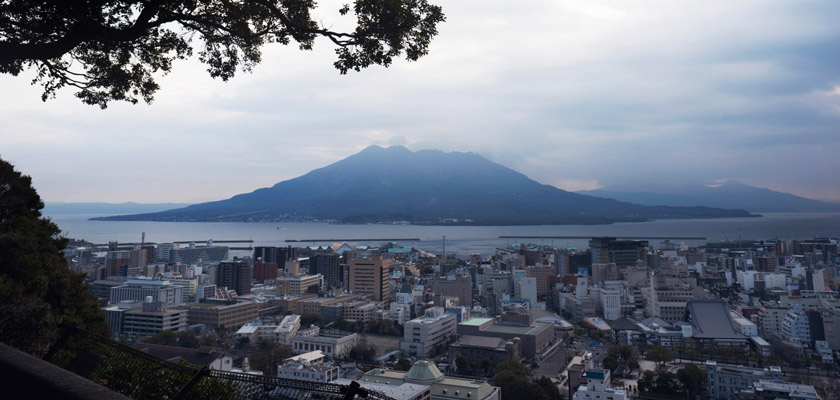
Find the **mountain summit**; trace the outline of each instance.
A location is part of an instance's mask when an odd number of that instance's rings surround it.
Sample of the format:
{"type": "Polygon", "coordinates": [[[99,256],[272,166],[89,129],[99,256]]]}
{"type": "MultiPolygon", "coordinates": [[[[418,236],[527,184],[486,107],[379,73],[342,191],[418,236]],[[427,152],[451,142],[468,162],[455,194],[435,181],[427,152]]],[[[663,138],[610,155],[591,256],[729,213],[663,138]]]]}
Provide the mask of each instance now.
{"type": "Polygon", "coordinates": [[[706,218],[751,216],[747,211],[699,207],[642,206],[603,198],[572,193],[539,183],[518,172],[488,160],[478,154],[432,150],[413,151],[401,146],[388,147],[371,146],[352,156],[299,177],[225,200],[199,204],[163,212],[100,218],[107,220],[205,221],[247,221],[326,220],[347,223],[367,223],[405,221],[420,224],[452,223],[490,225],[531,224],[597,224],[671,218],[706,218]]]}

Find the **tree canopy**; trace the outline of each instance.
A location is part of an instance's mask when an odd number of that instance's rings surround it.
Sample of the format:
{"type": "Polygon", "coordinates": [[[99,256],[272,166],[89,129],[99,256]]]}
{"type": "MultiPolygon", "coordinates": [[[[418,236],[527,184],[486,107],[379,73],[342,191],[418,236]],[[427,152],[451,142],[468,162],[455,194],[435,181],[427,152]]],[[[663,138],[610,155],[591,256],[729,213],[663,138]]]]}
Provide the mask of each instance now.
{"type": "Polygon", "coordinates": [[[31,178],[20,173],[9,163],[0,158],[0,341],[35,354],[45,351],[50,342],[57,338],[59,324],[72,323],[101,334],[106,334],[108,330],[104,314],[98,306],[98,300],[89,292],[83,282],[84,276],[71,271],[62,252],[68,240],[61,237],[59,228],[40,214],[44,204],[31,184],[31,178]]]}
{"type": "Polygon", "coordinates": [[[31,67],[36,70],[35,82],[43,86],[42,100],[52,99],[59,88],[73,87],[81,101],[104,108],[113,100],[151,102],[159,87],[153,75],[170,72],[174,60],[190,57],[198,41],[198,58],[205,64],[211,77],[227,80],[239,70],[249,71],[261,61],[261,47],[267,43],[296,44],[302,50],[311,50],[317,37],[326,37],[337,46],[335,66],[342,74],[374,65],[390,66],[394,58],[403,57],[412,62],[427,54],[431,41],[437,34],[437,25],[446,19],[441,8],[424,0],[358,0],[337,10],[340,15],[355,15],[355,29],[347,32],[332,31],[313,20],[314,0],[68,0],[48,2],[29,0],[0,0],[0,72],[15,75],[31,67]]]}
{"type": "Polygon", "coordinates": [[[556,386],[547,378],[543,377],[532,382],[531,377],[532,372],[528,367],[517,361],[505,361],[496,366],[497,373],[493,379],[494,385],[501,387],[502,398],[519,398],[537,400],[560,400],[560,394],[556,386]]]}

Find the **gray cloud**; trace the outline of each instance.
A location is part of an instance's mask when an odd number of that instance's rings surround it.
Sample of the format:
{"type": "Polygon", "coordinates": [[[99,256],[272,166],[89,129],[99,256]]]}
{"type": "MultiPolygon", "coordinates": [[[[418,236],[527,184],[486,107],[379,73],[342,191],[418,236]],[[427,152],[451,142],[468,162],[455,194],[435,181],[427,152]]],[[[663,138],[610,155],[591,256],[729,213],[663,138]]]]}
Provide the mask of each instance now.
{"type": "Polygon", "coordinates": [[[0,154],[31,176],[47,201],[203,201],[223,198],[288,179],[347,156],[370,144],[404,144],[413,149],[436,148],[449,151],[473,151],[545,183],[576,189],[627,182],[669,182],[732,179],[820,198],[840,198],[837,153],[840,141],[840,29],[832,17],[838,15],[840,3],[828,0],[807,2],[765,1],[682,3],[655,1],[554,2],[545,0],[519,5],[498,1],[442,2],[448,17],[428,56],[415,63],[403,62],[342,77],[332,68],[333,54],[328,43],[320,41],[313,52],[274,46],[265,49],[264,62],[251,74],[241,74],[228,83],[212,80],[196,60],[176,63],[174,73],[160,79],[162,88],[153,106],[112,105],[106,112],[79,104],[69,91],[60,93],[57,99],[41,104],[37,87],[29,87],[27,77],[0,76],[0,154]]]}

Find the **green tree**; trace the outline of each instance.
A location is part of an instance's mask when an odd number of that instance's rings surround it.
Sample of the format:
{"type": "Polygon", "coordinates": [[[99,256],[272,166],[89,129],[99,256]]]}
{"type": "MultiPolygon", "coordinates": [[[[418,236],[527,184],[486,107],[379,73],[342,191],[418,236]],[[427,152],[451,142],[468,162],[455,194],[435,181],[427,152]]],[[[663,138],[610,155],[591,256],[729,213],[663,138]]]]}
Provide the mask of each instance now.
{"type": "Polygon", "coordinates": [[[0,158],[0,341],[39,356],[57,338],[61,323],[71,323],[99,334],[108,334],[109,329],[97,300],[89,291],[84,283],[84,276],[71,271],[62,252],[68,241],[60,235],[60,229],[40,213],[44,205],[31,183],[31,178],[20,173],[9,163],[0,158]]]}
{"type": "Polygon", "coordinates": [[[689,398],[693,398],[700,393],[702,385],[705,383],[706,379],[705,371],[694,364],[688,364],[683,368],[679,369],[676,374],[678,379],[689,398]]]}
{"type": "Polygon", "coordinates": [[[661,346],[655,346],[648,350],[647,355],[648,360],[656,362],[658,368],[661,368],[664,364],[673,360],[673,354],[667,349],[661,346]]]}
{"type": "Polygon", "coordinates": [[[408,371],[411,367],[412,366],[410,361],[409,360],[404,358],[400,358],[397,362],[394,367],[394,369],[402,371],[408,371]]]}
{"type": "Polygon", "coordinates": [[[194,40],[200,44],[199,60],[206,64],[211,77],[227,80],[239,69],[249,71],[261,61],[261,47],[267,43],[296,44],[301,50],[311,50],[317,37],[326,37],[336,46],[337,60],[334,65],[342,74],[374,65],[388,66],[399,56],[414,61],[427,54],[432,38],[437,35],[437,25],[445,20],[442,9],[423,0],[358,0],[337,10],[337,16],[355,15],[355,30],[337,33],[321,25],[313,18],[314,0],[289,1],[285,0],[65,0],[61,1],[5,0],[0,3],[0,72],[16,75],[28,68],[36,69],[36,80],[44,86],[43,99],[54,97],[58,89],[69,86],[77,89],[76,96],[84,102],[105,108],[110,100],[123,100],[135,103],[140,99],[150,103],[159,87],[153,75],[170,71],[174,60],[188,58],[194,51],[194,40]]]}
{"type": "Polygon", "coordinates": [[[538,400],[559,400],[560,394],[556,387],[549,379],[544,377],[533,382],[531,380],[531,370],[525,365],[517,361],[508,361],[500,363],[496,367],[497,373],[493,379],[494,384],[502,389],[502,398],[518,398],[538,400]]]}
{"type": "Polygon", "coordinates": [[[163,330],[152,336],[147,339],[146,342],[151,344],[164,345],[172,345],[176,343],[177,336],[174,331],[168,330],[163,330]]]}
{"type": "Polygon", "coordinates": [[[293,351],[291,347],[278,344],[269,340],[259,340],[254,345],[256,354],[249,359],[252,369],[264,372],[265,375],[276,376],[276,368],[279,363],[293,355],[293,351]]]}
{"type": "Polygon", "coordinates": [[[619,360],[611,355],[610,355],[605,358],[604,358],[602,362],[605,369],[606,368],[613,372],[619,367],[619,360]]]}
{"type": "Polygon", "coordinates": [[[457,369],[459,373],[463,373],[467,372],[468,368],[468,363],[467,358],[462,355],[458,355],[460,356],[456,357],[455,362],[457,369]]]}
{"type": "Polygon", "coordinates": [[[308,327],[311,325],[316,325],[322,327],[324,323],[324,319],[321,314],[313,313],[307,313],[302,315],[300,321],[302,327],[308,327]]]}
{"type": "Polygon", "coordinates": [[[560,400],[561,396],[560,392],[557,386],[552,382],[550,378],[543,376],[536,380],[535,382],[542,390],[545,393],[549,400],[560,400]]]}
{"type": "Polygon", "coordinates": [[[487,358],[483,358],[480,363],[481,365],[482,370],[484,371],[485,375],[489,375],[491,371],[491,361],[487,358]]]}
{"type": "Polygon", "coordinates": [[[177,342],[179,346],[187,348],[199,348],[201,344],[200,345],[200,340],[194,331],[190,330],[179,332],[177,334],[177,342]]]}

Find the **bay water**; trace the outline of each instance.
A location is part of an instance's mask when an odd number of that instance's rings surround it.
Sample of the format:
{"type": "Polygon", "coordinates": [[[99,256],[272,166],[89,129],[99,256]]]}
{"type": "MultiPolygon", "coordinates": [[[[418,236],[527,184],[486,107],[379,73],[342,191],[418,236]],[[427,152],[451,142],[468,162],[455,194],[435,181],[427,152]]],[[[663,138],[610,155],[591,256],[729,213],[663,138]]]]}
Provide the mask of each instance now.
{"type": "MultiPolygon", "coordinates": [[[[447,253],[465,257],[472,253],[479,253],[486,257],[497,249],[515,243],[547,244],[562,248],[588,248],[588,239],[500,239],[499,236],[570,236],[591,237],[600,236],[633,237],[704,237],[708,240],[674,240],[691,245],[701,245],[708,241],[718,241],[744,239],[805,239],[817,237],[840,237],[840,213],[769,213],[757,218],[739,218],[660,220],[647,222],[598,225],[481,226],[428,226],[377,224],[358,225],[303,222],[242,223],[238,222],[157,222],[135,221],[92,221],[88,219],[101,215],[61,214],[47,216],[62,229],[64,236],[96,243],[119,242],[140,242],[144,231],[146,242],[162,243],[175,241],[240,240],[253,240],[255,246],[323,245],[334,239],[365,239],[418,238],[413,241],[399,241],[404,246],[415,247],[435,253],[441,253],[445,235],[447,253]],[[288,239],[299,240],[317,239],[321,242],[285,243],[288,239]]],[[[651,245],[658,246],[661,240],[650,240],[651,245]]],[[[362,244],[377,245],[382,242],[371,242],[362,244]]]]}

